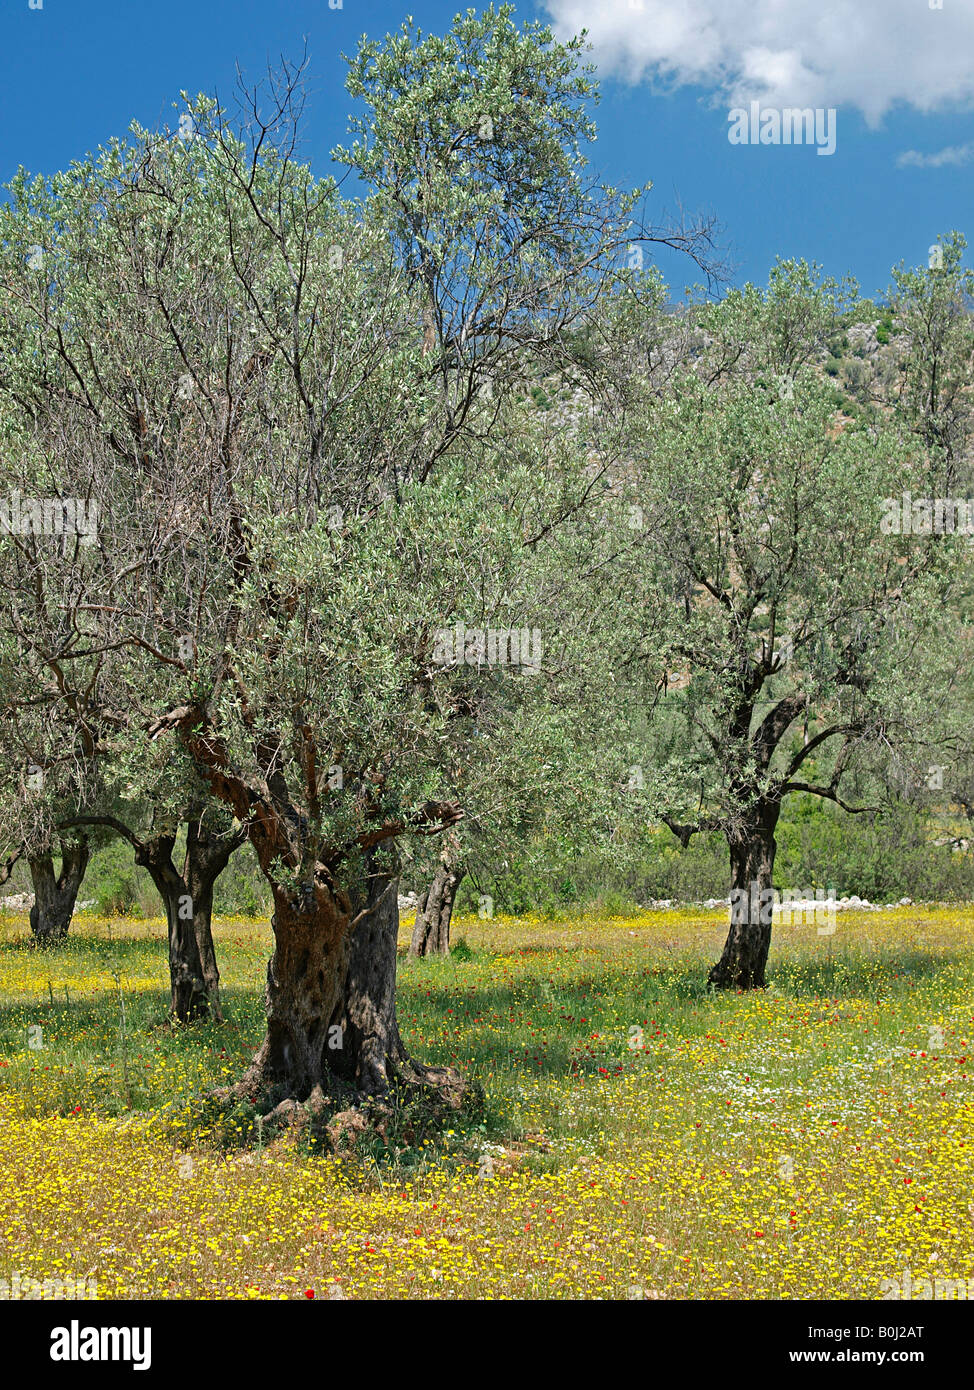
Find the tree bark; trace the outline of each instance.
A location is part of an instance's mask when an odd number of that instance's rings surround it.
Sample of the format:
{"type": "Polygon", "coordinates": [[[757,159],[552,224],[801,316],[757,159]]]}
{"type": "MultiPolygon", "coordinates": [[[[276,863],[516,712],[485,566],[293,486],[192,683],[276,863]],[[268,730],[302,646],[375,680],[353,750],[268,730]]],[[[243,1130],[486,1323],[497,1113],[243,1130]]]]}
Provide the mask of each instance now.
{"type": "Polygon", "coordinates": [[[176,833],[171,827],[144,841],[116,817],[105,815],[78,816],[66,824],[108,826],[134,846],[136,863],[147,869],[164,903],[168,926],[171,993],[170,1013],[176,1020],[187,1023],[207,1015],[220,1022],[224,1021],[219,996],[219,974],[212,934],[213,887],[232,854],[247,838],[244,828],[231,831],[217,830],[207,818],[205,807],[194,806],[188,814],[186,851],[182,874],[172,862],[176,833]]]}
{"type": "Polygon", "coordinates": [[[399,877],[376,874],[368,877],[362,917],[352,931],[348,974],[345,985],[341,1021],[344,1045],[336,1066],[361,1095],[383,1095],[396,1088],[421,1088],[435,1093],[449,1104],[458,1103],[465,1085],[456,1069],[426,1066],[410,1057],[399,1034],[396,1007],[399,914],[398,905],[399,877]]]}
{"type": "Polygon", "coordinates": [[[460,1104],[466,1087],[455,1069],[424,1066],[411,1058],[402,1042],[395,1013],[398,924],[398,876],[373,871],[368,861],[365,879],[348,893],[335,884],[322,864],[305,894],[287,893],[273,882],[275,951],[268,965],[266,998],[267,1034],[236,1094],[256,1098],[261,1092],[277,1102],[276,1115],[295,1110],[295,1103],[310,1101],[314,1110],[329,1102],[352,1106],[368,1100],[397,1101],[408,1093],[422,1093],[455,1110],[460,1104]]]}
{"type": "Polygon", "coordinates": [[[170,1016],[182,1023],[189,1023],[209,1015],[209,1001],[194,920],[194,903],[189,886],[175,868],[171,858],[176,835],[167,833],[136,845],[136,862],[147,869],[163,901],[168,925],[168,949],[171,989],[170,1016]]]}
{"type": "Polygon", "coordinates": [[[204,1016],[223,1023],[223,1015],[219,995],[219,973],[212,933],[213,886],[236,848],[244,841],[244,831],[232,834],[216,833],[199,813],[188,818],[186,850],[182,874],[175,867],[172,857],[175,835],[167,833],[136,845],[136,861],[148,870],[164,904],[168,923],[171,990],[170,1015],[186,1024],[204,1016]]]}
{"type": "Polygon", "coordinates": [[[765,974],[770,945],[773,902],[772,877],[776,849],[775,832],[781,802],[761,802],[749,812],[742,822],[727,829],[726,834],[730,854],[731,876],[731,923],[722,955],[709,973],[709,983],[716,988],[746,990],[766,987],[765,974]]]}
{"type": "Polygon", "coordinates": [[[352,913],[350,900],[331,883],[330,875],[318,874],[306,892],[293,892],[272,881],[274,908],[272,918],[275,946],[267,968],[266,993],[266,1036],[241,1085],[248,1091],[279,1090],[285,1096],[305,1101],[316,1087],[333,1094],[331,1062],[325,1054],[337,1050],[338,1034],[330,1033],[339,1012],[344,981],[347,974],[352,913]]]}
{"type": "Polygon", "coordinates": [[[409,953],[414,957],[437,955],[450,955],[450,925],[458,887],[464,875],[464,870],[449,860],[443,860],[438,864],[432,880],[418,904],[409,953]]]}
{"type": "Polygon", "coordinates": [[[243,829],[231,834],[217,832],[208,822],[204,813],[191,815],[188,823],[186,853],[182,878],[188,892],[204,983],[212,1017],[217,1022],[224,1022],[219,993],[219,972],[212,932],[212,910],[215,883],[225,868],[231,856],[247,837],[243,829]]]}
{"type": "MultiPolygon", "coordinates": [[[[274,951],[267,967],[265,1038],[241,1081],[216,1095],[221,1099],[275,1100],[270,1116],[301,1121],[297,1112],[306,1101],[311,1112],[324,1110],[329,1101],[342,1100],[350,1107],[379,1098],[392,1103],[405,1089],[455,1111],[471,1088],[454,1069],[425,1067],[409,1058],[397,1029],[395,1004],[398,916],[398,873],[377,867],[377,856],[410,827],[425,835],[441,833],[456,824],[463,814],[457,803],[427,801],[409,820],[379,819],[343,846],[330,846],[327,859],[315,842],[307,812],[294,805],[278,760],[279,740],[258,739],[256,749],[267,787],[257,788],[235,771],[224,743],[207,731],[200,707],[188,705],[173,710],[149,729],[154,739],[166,728],[180,727],[187,748],[218,798],[230,807],[247,832],[273,896],[274,951]]],[[[303,729],[308,802],[317,815],[318,797],[313,738],[303,729]]]]}
{"type": "Polygon", "coordinates": [[[192,910],[192,923],[196,938],[204,985],[209,1003],[211,1015],[214,1021],[223,1023],[224,1019],[219,993],[220,977],[212,931],[212,914],[215,880],[203,878],[198,873],[188,872],[186,878],[192,910]]]}
{"type": "Polygon", "coordinates": [[[29,920],[35,944],[48,945],[63,940],[67,935],[78,894],[89,861],[89,845],[84,837],[61,843],[61,866],[59,874],[55,875],[52,852],[27,858],[34,892],[34,904],[30,911],[29,920]]]}

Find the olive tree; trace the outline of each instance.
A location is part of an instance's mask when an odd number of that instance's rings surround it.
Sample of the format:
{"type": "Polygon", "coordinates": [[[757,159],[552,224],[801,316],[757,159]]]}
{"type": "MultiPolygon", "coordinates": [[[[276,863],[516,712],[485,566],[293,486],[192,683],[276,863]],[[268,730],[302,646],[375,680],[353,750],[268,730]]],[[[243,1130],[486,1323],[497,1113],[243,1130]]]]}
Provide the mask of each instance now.
{"type": "Polygon", "coordinates": [[[61,823],[64,814],[75,811],[93,792],[93,777],[89,759],[69,720],[64,718],[60,700],[38,688],[30,671],[9,643],[0,642],[0,834],[7,856],[0,872],[0,882],[7,882],[18,860],[28,865],[34,899],[28,918],[35,945],[57,945],[67,934],[91,853],[90,832],[61,823]]]}
{"type": "Polygon", "coordinates": [[[212,929],[214,888],[234,852],[245,842],[246,833],[223,805],[213,799],[188,758],[150,743],[146,735],[131,727],[121,736],[106,739],[101,796],[90,799],[87,807],[63,818],[62,830],[111,832],[131,845],[136,863],[147,871],[161,899],[167,924],[171,1019],[187,1024],[199,1018],[224,1021],[219,992],[220,977],[212,929]]]}
{"type": "MultiPolygon", "coordinates": [[[[532,495],[539,537],[564,516],[564,451],[520,430],[526,377],[562,368],[588,372],[574,331],[616,278],[621,252],[635,237],[665,239],[703,257],[710,228],[658,232],[632,223],[635,200],[589,181],[579,145],[590,137],[591,80],[577,68],[579,44],[559,45],[538,25],[517,30],[507,9],[458,18],[446,37],[424,38],[409,27],[351,59],[348,89],[366,105],[361,139],[336,157],[359,175],[367,196],[354,206],[295,158],[301,89],[289,68],[272,90],[269,116],[256,105],[236,121],[204,97],[188,104],[176,133],[140,131],[49,181],[17,176],[3,218],[3,277],[12,311],[2,329],[0,395],[15,473],[52,478],[60,495],[97,498],[98,533],[66,601],[73,662],[94,662],[93,707],[181,750],[246,833],[272,891],[275,945],[267,976],[267,1035],[237,1092],[272,1092],[285,1115],[297,1104],[423,1086],[456,1103],[464,1089],[456,1074],[414,1063],[400,1039],[395,1017],[396,881],[401,845],[446,831],[461,819],[447,770],[469,741],[468,716],[451,708],[458,671],[436,659],[436,633],[457,623],[508,630],[541,627],[543,593],[523,563],[524,533],[507,500],[512,476],[532,495]]],[[[511,699],[537,677],[507,653],[511,699]]]]}
{"type": "Polygon", "coordinates": [[[865,748],[893,749],[955,716],[961,705],[949,693],[959,678],[954,654],[971,553],[962,536],[898,535],[883,524],[889,500],[908,490],[931,497],[943,483],[945,462],[902,414],[886,411],[853,421],[841,415],[817,364],[840,309],[837,287],[821,282],[803,263],[779,265],[765,294],[749,286],[699,313],[705,345],[662,397],[647,388],[643,408],[632,417],[631,475],[644,529],[645,560],[668,618],[668,649],[662,666],[646,663],[653,722],[644,799],[684,843],[700,829],[720,829],[728,842],[733,913],[725,949],[708,977],[716,988],[763,987],[770,940],[776,827],[784,798],[798,792],[827,799],[852,812],[865,808],[855,795],[855,774],[865,748]]]}

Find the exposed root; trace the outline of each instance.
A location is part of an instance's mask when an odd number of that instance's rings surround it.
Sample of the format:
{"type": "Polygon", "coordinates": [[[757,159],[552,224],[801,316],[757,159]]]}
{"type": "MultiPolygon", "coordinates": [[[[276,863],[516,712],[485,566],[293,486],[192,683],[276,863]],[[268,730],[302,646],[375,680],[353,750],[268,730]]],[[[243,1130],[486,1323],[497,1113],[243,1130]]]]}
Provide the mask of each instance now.
{"type": "Polygon", "coordinates": [[[307,1097],[282,1093],[282,1086],[261,1086],[252,1070],[237,1084],[211,1092],[210,1099],[226,1116],[243,1110],[248,1117],[246,1128],[258,1131],[262,1143],[273,1143],[284,1135],[292,1142],[305,1135],[311,1148],[343,1154],[359,1147],[362,1140],[378,1139],[385,1143],[393,1133],[408,1144],[418,1135],[440,1130],[461,1111],[480,1116],[484,1102],[482,1088],[453,1069],[425,1066],[405,1057],[388,1069],[394,1075],[373,1091],[355,1089],[336,1077],[327,1077],[326,1086],[317,1083],[307,1097]]]}

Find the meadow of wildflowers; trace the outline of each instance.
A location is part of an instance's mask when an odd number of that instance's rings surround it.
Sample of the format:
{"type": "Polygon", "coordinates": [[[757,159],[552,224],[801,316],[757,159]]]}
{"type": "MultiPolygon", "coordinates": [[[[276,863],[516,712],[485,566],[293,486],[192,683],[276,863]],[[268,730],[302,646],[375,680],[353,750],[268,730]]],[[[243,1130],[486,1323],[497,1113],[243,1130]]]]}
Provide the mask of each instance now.
{"type": "Polygon", "coordinates": [[[776,928],[767,992],[708,995],[704,982],[726,926],[718,912],[671,911],[608,919],[458,921],[453,931],[466,945],[447,960],[400,962],[399,1021],[410,1050],[423,1061],[452,1063],[482,1081],[487,1115],[438,1134],[390,1136],[385,1144],[341,1157],[317,1155],[289,1136],[235,1146],[203,1120],[197,1097],[240,1070],[260,1038],[267,924],[233,919],[216,924],[227,1023],[179,1030],[168,1025],[165,933],[161,924],[78,917],[62,949],[32,951],[24,919],[8,916],[0,929],[0,1278],[95,1280],[99,1298],[360,1298],[881,1299],[886,1279],[974,1278],[972,1227],[974,913],[969,908],[914,908],[842,916],[828,939],[811,928],[776,928]]]}

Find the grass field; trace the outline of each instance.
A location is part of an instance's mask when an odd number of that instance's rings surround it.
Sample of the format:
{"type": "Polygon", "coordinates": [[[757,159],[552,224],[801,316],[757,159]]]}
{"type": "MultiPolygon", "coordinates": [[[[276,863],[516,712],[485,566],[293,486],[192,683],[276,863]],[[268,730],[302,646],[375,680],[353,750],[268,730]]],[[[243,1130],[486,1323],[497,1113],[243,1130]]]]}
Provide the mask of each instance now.
{"type": "Polygon", "coordinates": [[[286,1139],[239,1148],[201,1122],[193,1097],[240,1070],[260,1039],[268,926],[244,920],[219,921],[215,930],[229,1023],[178,1031],[165,1024],[168,976],[163,924],[78,917],[67,944],[52,953],[30,950],[25,920],[7,916],[0,926],[0,1278],[96,1279],[99,1298],[393,1297],[398,1298],[882,1298],[884,1278],[974,1278],[972,1230],[974,911],[914,908],[840,916],[835,936],[819,937],[814,927],[775,928],[769,991],[751,996],[708,996],[703,983],[726,930],[719,913],[665,912],[611,920],[454,922],[459,948],[449,960],[400,963],[399,1019],[409,1049],[422,1061],[452,1063],[481,1080],[489,1100],[486,1122],[353,1158],[313,1156],[286,1139]]]}

